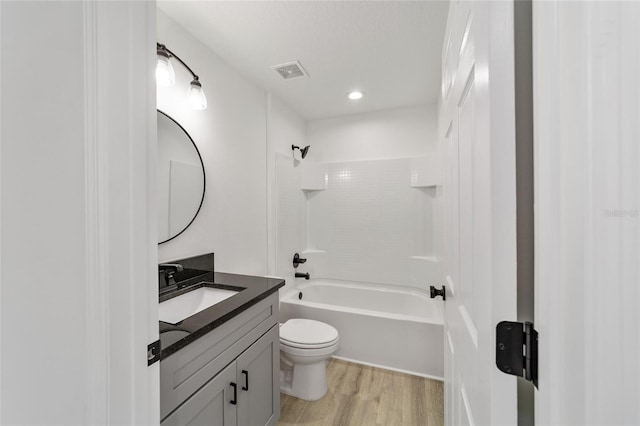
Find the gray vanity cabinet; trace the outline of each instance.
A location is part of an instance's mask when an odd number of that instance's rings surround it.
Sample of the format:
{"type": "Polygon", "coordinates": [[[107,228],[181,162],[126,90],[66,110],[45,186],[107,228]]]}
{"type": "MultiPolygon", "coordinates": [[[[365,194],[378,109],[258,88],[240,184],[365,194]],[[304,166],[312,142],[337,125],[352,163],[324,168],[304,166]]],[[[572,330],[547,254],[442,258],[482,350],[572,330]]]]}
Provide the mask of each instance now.
{"type": "Polygon", "coordinates": [[[192,396],[181,406],[162,422],[163,426],[200,425],[251,426],[276,425],[279,411],[279,385],[276,381],[277,375],[273,373],[279,367],[276,363],[278,359],[278,329],[275,325],[270,331],[259,339],[232,363],[192,396]]]}
{"type": "Polygon", "coordinates": [[[271,426],[276,424],[279,416],[279,348],[278,299],[277,293],[253,306],[174,354],[161,361],[161,426],[203,425],[246,426],[271,426]]]}
{"type": "Polygon", "coordinates": [[[233,400],[234,394],[230,384],[236,380],[236,365],[233,363],[227,367],[201,389],[192,396],[179,408],[175,411],[160,424],[164,426],[207,425],[237,425],[237,411],[235,406],[229,403],[233,400]]]}
{"type": "Polygon", "coordinates": [[[277,324],[266,334],[242,354],[236,361],[237,367],[238,405],[237,424],[241,426],[276,425],[279,414],[279,330],[277,324]]]}

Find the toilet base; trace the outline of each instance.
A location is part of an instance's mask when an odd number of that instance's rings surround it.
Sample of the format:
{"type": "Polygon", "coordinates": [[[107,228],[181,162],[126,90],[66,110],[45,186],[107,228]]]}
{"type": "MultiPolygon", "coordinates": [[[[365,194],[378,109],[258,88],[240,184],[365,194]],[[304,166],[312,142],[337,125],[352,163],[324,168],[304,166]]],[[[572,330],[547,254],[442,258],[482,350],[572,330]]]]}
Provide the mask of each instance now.
{"type": "Polygon", "coordinates": [[[328,388],[326,370],[326,360],[322,360],[311,364],[294,364],[292,368],[289,361],[281,355],[281,378],[280,391],[288,395],[296,397],[303,400],[314,401],[321,399],[326,395],[328,388]]]}

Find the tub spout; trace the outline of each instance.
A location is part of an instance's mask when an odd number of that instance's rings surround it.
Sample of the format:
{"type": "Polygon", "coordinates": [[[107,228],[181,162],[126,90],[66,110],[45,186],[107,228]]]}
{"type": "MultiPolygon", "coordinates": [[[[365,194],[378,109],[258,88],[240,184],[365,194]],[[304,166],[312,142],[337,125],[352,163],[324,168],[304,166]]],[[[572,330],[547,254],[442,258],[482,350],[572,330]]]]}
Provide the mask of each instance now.
{"type": "Polygon", "coordinates": [[[297,278],[306,278],[304,279],[309,280],[310,278],[310,274],[308,273],[297,273],[296,271],[295,276],[297,278]]]}

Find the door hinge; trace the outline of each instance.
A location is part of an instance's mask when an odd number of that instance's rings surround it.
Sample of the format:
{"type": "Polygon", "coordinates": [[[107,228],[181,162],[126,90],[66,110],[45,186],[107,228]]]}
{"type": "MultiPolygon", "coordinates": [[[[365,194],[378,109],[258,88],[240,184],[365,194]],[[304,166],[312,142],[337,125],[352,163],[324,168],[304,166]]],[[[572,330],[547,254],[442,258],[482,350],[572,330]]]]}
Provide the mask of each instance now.
{"type": "Polygon", "coordinates": [[[161,347],[160,340],[158,340],[148,345],[148,366],[149,366],[160,360],[161,347]]]}
{"type": "Polygon", "coordinates": [[[501,321],[496,327],[496,364],[499,370],[505,373],[522,377],[533,383],[536,388],[538,387],[538,333],[534,328],[533,323],[529,322],[524,323],[519,322],[501,321]]]}

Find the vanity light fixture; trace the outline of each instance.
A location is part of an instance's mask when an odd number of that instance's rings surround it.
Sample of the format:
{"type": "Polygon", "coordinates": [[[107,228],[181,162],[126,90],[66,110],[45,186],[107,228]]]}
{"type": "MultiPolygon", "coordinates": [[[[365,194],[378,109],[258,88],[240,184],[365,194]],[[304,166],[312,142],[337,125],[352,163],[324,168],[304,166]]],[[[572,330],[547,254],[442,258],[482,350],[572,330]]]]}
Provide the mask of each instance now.
{"type": "Polygon", "coordinates": [[[361,99],[364,95],[364,92],[359,91],[355,90],[357,91],[352,91],[348,93],[347,92],[347,97],[351,100],[357,100],[361,99]]]}
{"type": "Polygon", "coordinates": [[[157,84],[164,87],[171,87],[175,85],[175,73],[172,65],[169,59],[170,58],[169,54],[164,46],[158,44],[157,53],[156,80],[157,84]]]}
{"type": "Polygon", "coordinates": [[[175,85],[175,73],[171,63],[170,58],[174,58],[188,70],[191,74],[193,79],[190,84],[188,89],[189,101],[193,109],[199,110],[203,110],[207,108],[207,100],[198,77],[185,62],[180,59],[175,53],[170,50],[163,44],[157,43],[157,56],[156,79],[157,84],[161,86],[168,87],[175,85]]]}

